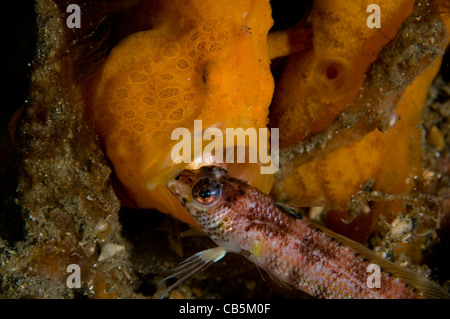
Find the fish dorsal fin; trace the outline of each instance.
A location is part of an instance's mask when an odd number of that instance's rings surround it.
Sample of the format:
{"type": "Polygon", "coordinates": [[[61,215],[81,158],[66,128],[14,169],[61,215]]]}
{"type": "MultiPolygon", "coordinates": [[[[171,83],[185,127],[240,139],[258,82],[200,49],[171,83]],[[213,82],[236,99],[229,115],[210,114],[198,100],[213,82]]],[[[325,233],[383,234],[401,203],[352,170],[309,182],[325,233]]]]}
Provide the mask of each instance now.
{"type": "Polygon", "coordinates": [[[317,198],[313,198],[301,197],[303,198],[298,198],[290,201],[286,203],[284,203],[285,206],[292,207],[322,207],[329,206],[330,204],[328,200],[322,197],[317,198]]]}
{"type": "Polygon", "coordinates": [[[300,220],[303,216],[299,213],[292,207],[284,203],[278,202],[274,202],[275,205],[289,214],[295,216],[293,217],[300,218],[300,220]]]}
{"type": "Polygon", "coordinates": [[[316,228],[319,229],[345,246],[349,247],[356,253],[370,262],[378,265],[382,269],[410,286],[420,290],[426,297],[434,299],[450,299],[450,294],[437,284],[423,276],[409,269],[402,267],[391,262],[380,256],[373,251],[359,243],[352,240],[344,236],[338,234],[322,226],[318,225],[313,222],[308,220],[311,225],[316,228]]]}
{"type": "Polygon", "coordinates": [[[226,252],[223,248],[219,247],[208,249],[197,253],[187,259],[181,263],[181,265],[172,270],[173,274],[160,281],[162,282],[174,277],[183,276],[174,283],[174,284],[167,289],[161,297],[162,300],[170,291],[176,287],[185,280],[189,278],[202,271],[212,264],[216,262],[225,256],[226,252]]]}

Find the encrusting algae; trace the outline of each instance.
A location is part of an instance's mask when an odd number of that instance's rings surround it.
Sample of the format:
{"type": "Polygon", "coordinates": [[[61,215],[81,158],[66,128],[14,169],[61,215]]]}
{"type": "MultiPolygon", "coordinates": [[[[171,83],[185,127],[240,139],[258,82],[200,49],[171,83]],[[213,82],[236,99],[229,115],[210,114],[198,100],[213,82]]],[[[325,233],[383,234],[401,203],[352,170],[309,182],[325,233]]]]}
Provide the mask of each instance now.
{"type": "MultiPolygon", "coordinates": [[[[0,255],[1,264],[9,264],[1,287],[15,281],[24,286],[22,293],[18,287],[9,295],[39,297],[39,283],[52,278],[52,286],[43,296],[74,296],[73,290],[66,289],[64,272],[67,262],[81,264],[84,285],[75,293],[94,298],[160,296],[162,287],[156,284],[174,261],[158,257],[136,258],[157,242],[157,235],[147,245],[140,242],[148,228],[140,229],[138,239],[127,241],[125,208],[119,221],[119,205],[108,179],[109,172],[98,145],[89,130],[93,128],[123,193],[122,205],[140,208],[155,208],[193,226],[199,226],[166,186],[182,171],[205,165],[200,158],[193,158],[194,163],[175,163],[170,154],[179,140],[171,138],[175,128],[186,128],[192,137],[203,133],[207,128],[216,128],[225,134],[225,128],[279,128],[280,166],[276,174],[260,174],[261,163],[215,163],[226,168],[232,177],[245,181],[281,202],[326,207],[310,209],[312,220],[369,247],[397,264],[407,265],[424,263],[423,252],[436,242],[441,200],[432,189],[440,175],[423,166],[424,136],[422,112],[430,85],[439,69],[448,40],[450,10],[444,1],[377,1],[381,14],[381,28],[368,28],[367,23],[369,1],[315,0],[306,17],[298,16],[296,26],[269,33],[273,22],[270,1],[250,0],[241,1],[191,0],[111,2],[110,11],[99,5],[85,5],[90,8],[103,8],[82,16],[90,29],[72,30],[58,29],[64,15],[61,4],[48,0],[38,0],[42,18],[39,29],[45,43],[36,62],[30,101],[17,125],[15,142],[20,150],[19,200],[29,233],[21,244],[0,255]],[[148,293],[136,292],[136,273],[157,291],[148,293]],[[50,150],[54,139],[55,155],[49,158],[42,150],[50,150]],[[44,9],[50,5],[55,19],[46,18],[44,9]],[[194,120],[202,120],[202,132],[194,125],[194,120]],[[282,71],[281,77],[275,82],[272,75],[282,71]],[[71,178],[70,164],[79,178],[71,178]],[[287,62],[271,64],[271,59],[287,62]]],[[[447,150],[448,138],[435,126],[427,133],[428,142],[439,150],[447,150]]],[[[174,250],[179,257],[189,252],[179,244],[174,250]]],[[[195,296],[209,296],[204,290],[194,286],[191,291],[202,290],[195,296]]],[[[172,291],[170,296],[187,297],[181,290],[172,291]]],[[[247,138],[243,146],[248,150],[255,147],[247,138]]],[[[445,153],[439,165],[449,165],[445,153]]],[[[190,143],[194,155],[198,146],[190,143]]],[[[207,153],[203,159],[211,158],[215,154],[207,153]]],[[[6,247],[0,237],[0,248],[6,247]]],[[[211,141],[203,140],[202,148],[211,141]]]]}

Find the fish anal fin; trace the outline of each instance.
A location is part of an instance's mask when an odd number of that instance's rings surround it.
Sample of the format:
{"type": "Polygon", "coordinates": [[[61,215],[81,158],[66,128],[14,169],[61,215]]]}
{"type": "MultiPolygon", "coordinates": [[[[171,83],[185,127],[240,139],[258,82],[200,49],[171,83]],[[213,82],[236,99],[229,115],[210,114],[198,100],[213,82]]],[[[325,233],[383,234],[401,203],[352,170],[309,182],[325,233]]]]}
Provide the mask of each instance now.
{"type": "Polygon", "coordinates": [[[180,284],[184,281],[202,271],[212,264],[216,262],[225,256],[226,252],[223,248],[219,247],[208,249],[197,253],[190,257],[184,261],[179,266],[172,270],[173,274],[165,278],[160,282],[162,282],[175,277],[181,277],[173,285],[169,287],[161,297],[161,299],[165,297],[169,292],[180,284]]]}

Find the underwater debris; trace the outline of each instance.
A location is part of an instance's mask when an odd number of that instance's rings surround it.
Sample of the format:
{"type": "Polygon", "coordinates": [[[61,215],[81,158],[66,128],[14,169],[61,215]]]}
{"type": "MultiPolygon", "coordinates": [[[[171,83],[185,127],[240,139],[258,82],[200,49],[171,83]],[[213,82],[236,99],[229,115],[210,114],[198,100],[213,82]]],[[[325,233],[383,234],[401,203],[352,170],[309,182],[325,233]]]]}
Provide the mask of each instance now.
{"type": "Polygon", "coordinates": [[[18,170],[17,201],[22,210],[26,232],[23,239],[13,244],[5,243],[6,253],[0,254],[2,275],[0,290],[3,298],[72,298],[81,295],[97,298],[130,297],[132,293],[130,284],[135,279],[126,255],[116,259],[109,270],[97,266],[95,257],[97,246],[115,243],[124,244],[118,217],[120,204],[113,191],[110,180],[111,171],[91,129],[83,119],[83,108],[79,85],[75,82],[72,55],[64,55],[67,38],[63,31],[64,20],[58,8],[52,1],[43,0],[36,3],[37,23],[39,30],[37,56],[33,63],[30,96],[15,134],[16,159],[18,170]],[[68,274],[66,270],[70,264],[77,264],[81,269],[83,287],[79,290],[70,289],[66,284],[68,274]],[[107,219],[111,228],[109,235],[101,238],[95,228],[96,220],[107,219]]]}

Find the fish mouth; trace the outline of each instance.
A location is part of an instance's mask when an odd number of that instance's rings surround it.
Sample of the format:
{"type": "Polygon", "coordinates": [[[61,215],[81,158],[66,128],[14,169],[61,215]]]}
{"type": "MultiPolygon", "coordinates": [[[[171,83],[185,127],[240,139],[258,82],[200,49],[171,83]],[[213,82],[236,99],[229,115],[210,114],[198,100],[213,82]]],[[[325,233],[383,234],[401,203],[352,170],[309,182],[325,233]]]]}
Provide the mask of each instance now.
{"type": "Polygon", "coordinates": [[[182,192],[183,188],[179,181],[175,179],[171,180],[166,184],[166,185],[170,192],[177,197],[177,198],[179,201],[182,196],[182,192]]]}
{"type": "Polygon", "coordinates": [[[177,181],[170,181],[166,186],[172,194],[176,199],[179,202],[184,206],[185,206],[185,203],[183,199],[185,197],[178,183],[175,182],[177,181]]]}
{"type": "Polygon", "coordinates": [[[193,185],[197,179],[197,176],[195,172],[190,170],[184,170],[175,177],[167,182],[166,186],[169,190],[177,199],[180,203],[184,204],[184,199],[191,194],[191,190],[193,185]]]}
{"type": "Polygon", "coordinates": [[[166,185],[170,192],[175,195],[178,193],[178,189],[177,184],[175,180],[171,180],[166,184],[168,185],[166,185]]]}

